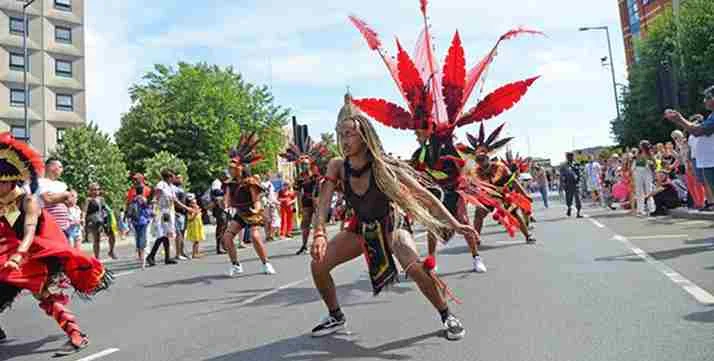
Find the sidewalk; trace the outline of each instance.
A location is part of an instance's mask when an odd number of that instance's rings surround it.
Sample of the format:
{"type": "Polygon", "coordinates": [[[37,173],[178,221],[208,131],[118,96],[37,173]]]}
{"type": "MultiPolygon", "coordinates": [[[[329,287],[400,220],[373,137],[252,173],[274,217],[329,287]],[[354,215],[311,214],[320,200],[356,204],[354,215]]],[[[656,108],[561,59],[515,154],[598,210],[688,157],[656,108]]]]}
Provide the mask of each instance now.
{"type": "Polygon", "coordinates": [[[707,220],[714,221],[714,212],[703,212],[696,210],[689,209],[684,207],[682,207],[670,211],[670,215],[675,218],[681,218],[699,220],[707,220]]]}

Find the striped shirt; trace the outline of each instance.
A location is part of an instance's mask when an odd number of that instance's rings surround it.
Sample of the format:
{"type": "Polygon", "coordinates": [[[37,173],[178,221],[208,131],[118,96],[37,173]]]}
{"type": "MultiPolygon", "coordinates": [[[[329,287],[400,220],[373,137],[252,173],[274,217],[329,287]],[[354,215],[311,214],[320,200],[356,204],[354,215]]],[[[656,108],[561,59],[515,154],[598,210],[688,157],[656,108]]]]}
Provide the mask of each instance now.
{"type": "MultiPolygon", "coordinates": [[[[40,198],[42,207],[51,215],[62,230],[68,229],[71,223],[68,208],[65,203],[60,203],[49,205],[44,203],[40,198]]],[[[63,182],[46,178],[42,178],[39,182],[39,194],[41,195],[47,193],[61,193],[67,191],[67,185],[63,182]]]]}

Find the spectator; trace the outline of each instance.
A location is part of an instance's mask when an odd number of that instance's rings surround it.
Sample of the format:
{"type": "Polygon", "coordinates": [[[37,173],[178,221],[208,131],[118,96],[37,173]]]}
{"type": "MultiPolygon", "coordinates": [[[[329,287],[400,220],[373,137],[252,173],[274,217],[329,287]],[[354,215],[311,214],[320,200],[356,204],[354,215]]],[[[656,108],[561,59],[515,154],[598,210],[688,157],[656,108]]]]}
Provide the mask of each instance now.
{"type": "MultiPolygon", "coordinates": [[[[688,138],[688,142],[690,149],[691,159],[693,167],[693,171],[697,181],[703,185],[705,193],[705,200],[704,205],[699,209],[702,211],[706,211],[711,209],[712,205],[714,205],[714,195],[711,188],[705,178],[701,168],[697,166],[697,161],[696,157],[697,153],[697,145],[700,138],[690,133],[688,138]]],[[[700,125],[704,118],[701,114],[696,114],[689,119],[693,125],[700,125]]]]}
{"type": "Polygon", "coordinates": [[[280,228],[280,220],[278,196],[274,186],[269,177],[265,175],[261,184],[261,185],[264,190],[263,196],[264,218],[265,226],[266,242],[273,241],[277,234],[279,234],[280,228]]]}
{"type": "Polygon", "coordinates": [[[45,164],[45,171],[46,177],[39,179],[39,186],[38,191],[40,202],[40,206],[45,209],[53,218],[68,239],[70,238],[68,232],[70,225],[70,221],[68,209],[66,204],[70,196],[67,185],[63,182],[59,180],[63,172],[63,165],[57,158],[49,158],[45,164]]]}
{"type": "Polygon", "coordinates": [[[543,199],[544,207],[549,209],[548,200],[548,188],[549,190],[548,182],[547,173],[545,169],[539,166],[534,166],[535,176],[535,183],[537,186],[537,188],[541,195],[543,199]]]}
{"type": "Polygon", "coordinates": [[[178,263],[170,258],[170,243],[174,239],[176,234],[175,215],[175,206],[177,202],[176,197],[175,190],[172,184],[175,176],[172,170],[165,169],[161,171],[162,180],[156,186],[154,190],[154,201],[158,209],[158,213],[154,222],[154,233],[157,238],[147,258],[147,262],[149,266],[155,266],[155,255],[162,244],[164,249],[165,265],[174,264],[178,263]]]}
{"type": "Polygon", "coordinates": [[[636,157],[633,166],[633,171],[637,204],[637,211],[639,215],[647,216],[649,213],[654,211],[654,204],[651,198],[646,197],[654,190],[653,174],[655,166],[655,162],[653,158],[651,144],[646,140],[642,140],[636,157]]]}
{"type": "Polygon", "coordinates": [[[604,207],[614,210],[615,208],[612,203],[613,199],[612,193],[614,185],[617,183],[617,171],[620,166],[619,154],[612,154],[606,163],[604,168],[603,183],[603,187],[602,201],[604,207]]]}
{"type": "Polygon", "coordinates": [[[293,220],[297,199],[296,192],[293,190],[290,182],[285,182],[283,185],[283,189],[279,193],[279,197],[281,217],[281,228],[280,235],[283,239],[288,237],[291,235],[293,228],[293,220]]]}
{"type": "MultiPolygon", "coordinates": [[[[135,236],[135,243],[137,252],[137,256],[141,264],[143,270],[146,266],[146,260],[144,256],[145,250],[147,243],[147,237],[148,227],[154,216],[151,205],[143,195],[144,194],[143,189],[138,188],[137,191],[136,196],[132,197],[132,201],[127,209],[127,218],[134,228],[135,236]]],[[[143,187],[140,183],[137,187],[143,187]]]]}
{"type": "MultiPolygon", "coordinates": [[[[700,169],[706,184],[710,189],[714,189],[714,85],[704,90],[704,97],[703,102],[707,110],[712,111],[706,119],[700,124],[696,124],[685,119],[679,112],[669,109],[665,110],[665,118],[671,121],[683,129],[688,133],[697,137],[697,143],[693,150],[695,153],[693,157],[697,159],[695,166],[700,169]]],[[[706,208],[713,207],[710,203],[706,208]]]]}
{"type": "Polygon", "coordinates": [[[593,203],[597,203],[600,197],[600,187],[601,189],[600,180],[601,167],[597,159],[592,155],[588,155],[589,161],[586,167],[587,185],[587,189],[590,193],[592,198],[593,203]]]}
{"type": "Polygon", "coordinates": [[[183,177],[180,175],[175,175],[172,182],[177,202],[175,208],[175,218],[176,234],[175,239],[176,259],[181,260],[187,260],[184,248],[184,238],[187,226],[186,225],[186,221],[188,209],[184,206],[181,205],[187,205],[186,193],[182,187],[183,183],[183,177]]]}
{"type": "Polygon", "coordinates": [[[682,131],[678,130],[674,130],[671,135],[671,136],[675,143],[677,152],[677,163],[680,169],[680,177],[686,184],[688,191],[688,203],[690,207],[699,209],[704,207],[705,197],[705,190],[703,184],[696,178],[691,158],[691,151],[687,139],[682,131]]]}
{"type": "Polygon", "coordinates": [[[582,175],[582,171],[579,165],[575,161],[573,153],[568,152],[566,155],[566,164],[561,167],[560,174],[560,182],[561,188],[565,191],[565,195],[567,207],[567,211],[566,216],[571,217],[571,210],[574,199],[577,212],[577,218],[582,218],[581,211],[582,206],[581,202],[579,186],[581,182],[582,175]]]}
{"type": "Polygon", "coordinates": [[[145,182],[145,178],[143,174],[139,173],[135,173],[131,178],[132,181],[132,185],[127,192],[125,206],[127,210],[129,205],[137,194],[137,191],[142,191],[140,194],[144,196],[145,200],[149,200],[151,196],[152,190],[145,182]]]}
{"type": "Polygon", "coordinates": [[[216,242],[216,253],[220,255],[226,252],[223,249],[222,240],[228,221],[228,215],[224,195],[224,189],[225,183],[229,178],[228,170],[222,172],[218,178],[214,180],[209,191],[209,197],[210,201],[207,208],[211,210],[213,216],[216,222],[215,240],[216,242]]]}
{"type": "Polygon", "coordinates": [[[187,214],[188,220],[186,234],[186,240],[192,243],[192,258],[197,259],[202,257],[199,247],[201,242],[205,240],[204,225],[202,219],[202,213],[200,207],[194,194],[188,194],[187,199],[189,210],[187,214]]]}
{"type": "Polygon", "coordinates": [[[109,209],[104,199],[101,195],[101,186],[97,183],[93,183],[89,185],[88,193],[88,197],[83,208],[84,219],[86,237],[93,245],[93,251],[95,258],[99,259],[100,255],[100,248],[101,234],[103,233],[107,236],[109,243],[109,251],[108,256],[112,259],[117,259],[114,252],[116,240],[115,235],[111,227],[111,219],[109,213],[109,209]]]}
{"type": "Polygon", "coordinates": [[[680,206],[680,201],[678,193],[674,185],[671,181],[667,172],[663,169],[656,172],[657,184],[657,188],[645,196],[647,198],[653,198],[655,205],[655,211],[649,214],[651,216],[661,216],[668,215],[670,210],[680,206]]]}
{"type": "Polygon", "coordinates": [[[68,199],[67,204],[70,225],[67,231],[68,239],[75,249],[81,249],[82,235],[82,212],[80,208],[77,204],[78,198],[77,192],[73,190],[69,190],[70,196],[68,199]]]}

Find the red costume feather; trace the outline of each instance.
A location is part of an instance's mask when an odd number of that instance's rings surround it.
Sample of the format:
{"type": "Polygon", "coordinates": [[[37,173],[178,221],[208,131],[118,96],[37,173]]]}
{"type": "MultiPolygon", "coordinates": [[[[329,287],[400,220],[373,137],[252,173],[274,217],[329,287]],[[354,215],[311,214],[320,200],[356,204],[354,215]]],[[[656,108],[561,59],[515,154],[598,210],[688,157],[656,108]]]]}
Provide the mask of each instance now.
{"type": "Polygon", "coordinates": [[[535,77],[512,83],[504,86],[491,93],[487,96],[473,108],[458,120],[457,125],[462,126],[475,122],[480,122],[492,118],[513,107],[527,91],[528,89],[539,77],[535,77]]]}
{"type": "Polygon", "coordinates": [[[382,99],[354,99],[352,103],[368,115],[379,122],[387,126],[398,129],[415,129],[414,120],[409,112],[395,104],[382,99]]]}
{"type": "Polygon", "coordinates": [[[444,100],[446,106],[448,117],[450,123],[454,122],[461,106],[465,84],[465,66],[464,51],[457,31],[454,36],[444,66],[442,83],[444,100]]]}

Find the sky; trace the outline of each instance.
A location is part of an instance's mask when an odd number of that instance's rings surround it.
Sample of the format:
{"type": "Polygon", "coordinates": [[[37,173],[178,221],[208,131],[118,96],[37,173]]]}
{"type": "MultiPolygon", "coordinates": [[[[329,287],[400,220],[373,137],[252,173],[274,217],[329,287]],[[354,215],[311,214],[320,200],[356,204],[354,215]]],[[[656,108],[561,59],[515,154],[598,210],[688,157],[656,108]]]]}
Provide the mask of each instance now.
{"type": "MultiPolygon", "coordinates": [[[[272,89],[277,104],[289,108],[301,124],[308,124],[312,137],[318,139],[321,132],[332,131],[347,86],[355,98],[381,97],[407,107],[377,53],[369,49],[360,34],[347,19],[348,15],[357,15],[371,25],[379,34],[384,47],[392,54],[396,53],[395,36],[411,54],[423,24],[418,0],[304,1],[276,0],[132,0],[110,1],[86,0],[86,46],[88,119],[112,135],[119,127],[121,115],[130,109],[128,89],[156,64],[175,64],[180,61],[208,63],[234,67],[250,82],[267,85],[272,89]]],[[[626,83],[625,59],[616,0],[574,2],[563,0],[430,0],[429,5],[430,23],[438,61],[443,62],[454,32],[458,29],[465,49],[467,69],[491,50],[500,34],[519,26],[542,30],[547,36],[523,36],[502,44],[486,79],[484,95],[502,85],[536,75],[542,76],[514,108],[484,123],[489,131],[505,121],[507,134],[516,137],[512,144],[513,151],[552,159],[554,164],[562,160],[564,152],[572,149],[613,144],[608,122],[616,117],[610,69],[600,63],[608,54],[605,31],[578,32],[578,27],[606,25],[610,27],[617,83],[626,83]]],[[[403,156],[409,156],[417,146],[413,133],[376,126],[387,151],[403,156]]],[[[472,125],[456,133],[463,139],[464,132],[478,133],[478,126],[472,125]]],[[[467,107],[474,106],[478,98],[475,93],[467,107]]]]}

